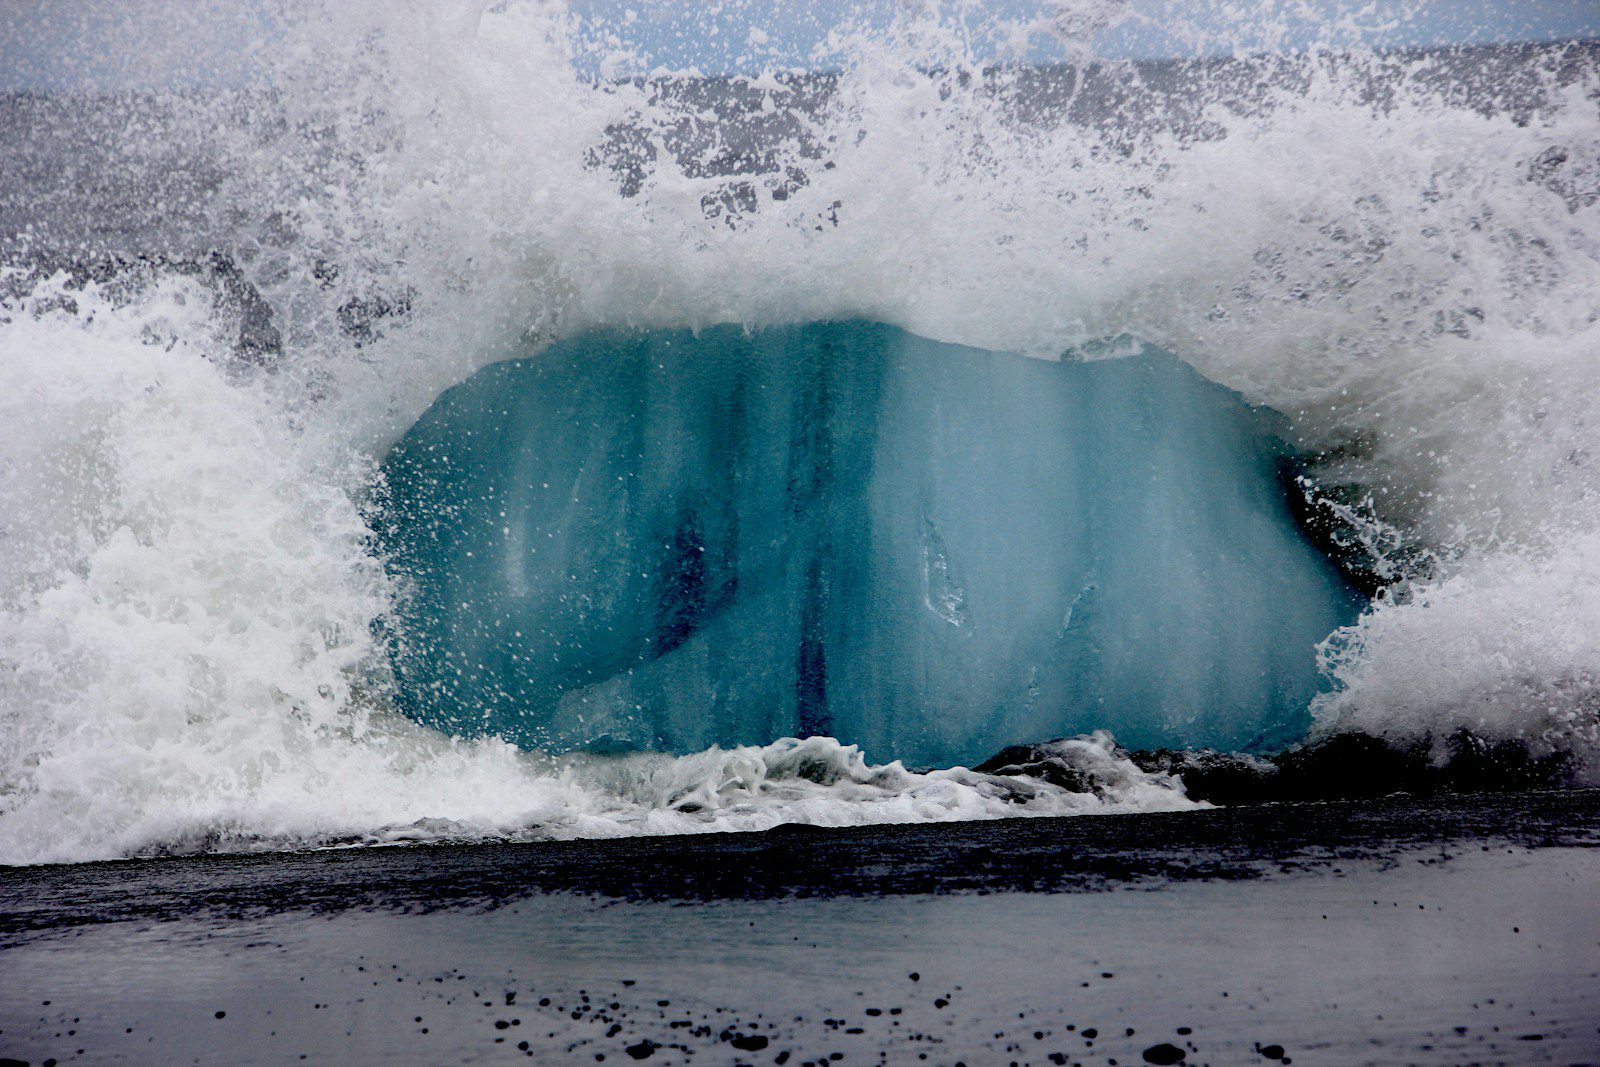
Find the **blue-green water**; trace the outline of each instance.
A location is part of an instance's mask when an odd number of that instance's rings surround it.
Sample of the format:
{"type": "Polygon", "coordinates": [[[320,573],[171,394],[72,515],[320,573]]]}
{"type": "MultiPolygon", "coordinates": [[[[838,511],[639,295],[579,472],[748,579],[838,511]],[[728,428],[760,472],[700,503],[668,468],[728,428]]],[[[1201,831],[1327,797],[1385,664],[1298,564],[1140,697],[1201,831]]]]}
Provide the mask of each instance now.
{"type": "Polygon", "coordinates": [[[409,588],[393,635],[401,704],[419,720],[460,735],[497,734],[527,747],[692,750],[820,733],[863,745],[874,758],[943,765],[974,761],[1009,743],[1110,727],[1124,744],[1237,747],[1282,745],[1304,733],[1317,687],[1315,644],[1354,616],[1357,601],[1295,526],[1285,495],[1279,422],[1158,351],[1096,362],[1048,362],[939,344],[878,323],[836,322],[774,328],[599,334],[561,343],[531,359],[494,364],[444,394],[387,457],[386,550],[409,588]]]}

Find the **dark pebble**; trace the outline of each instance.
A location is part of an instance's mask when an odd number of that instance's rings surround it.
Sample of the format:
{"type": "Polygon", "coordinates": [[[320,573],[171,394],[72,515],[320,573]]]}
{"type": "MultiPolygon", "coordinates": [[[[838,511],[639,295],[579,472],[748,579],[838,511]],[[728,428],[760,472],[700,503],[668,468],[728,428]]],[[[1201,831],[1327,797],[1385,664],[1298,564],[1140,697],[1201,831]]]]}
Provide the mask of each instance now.
{"type": "Polygon", "coordinates": [[[1143,1050],[1143,1058],[1147,1063],[1169,1067],[1183,1062],[1187,1056],[1184,1050],[1169,1043],[1159,1043],[1143,1050]]]}

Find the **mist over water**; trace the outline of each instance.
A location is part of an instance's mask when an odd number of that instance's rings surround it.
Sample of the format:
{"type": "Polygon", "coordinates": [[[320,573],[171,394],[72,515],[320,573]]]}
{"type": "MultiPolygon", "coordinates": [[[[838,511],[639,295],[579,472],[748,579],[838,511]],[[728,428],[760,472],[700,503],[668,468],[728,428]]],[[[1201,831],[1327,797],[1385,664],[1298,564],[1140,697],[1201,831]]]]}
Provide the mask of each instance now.
{"type": "MultiPolygon", "coordinates": [[[[398,592],[372,537],[385,497],[378,464],[442,392],[484,367],[591,331],[876,320],[933,340],[1045,358],[1114,358],[1137,340],[1173,352],[1205,377],[1283,416],[1339,563],[1377,593],[1357,623],[1328,637],[1314,728],[1441,744],[1459,730],[1566,754],[1592,779],[1600,743],[1600,533],[1594,462],[1600,394],[1600,55],[1591,44],[1376,53],[1352,45],[1346,22],[1329,21],[1319,50],[1173,63],[1094,59],[1092,35],[1130,16],[1119,5],[1073,4],[1035,21],[936,6],[833,32],[824,75],[772,69],[712,80],[653,69],[601,20],[543,3],[282,6],[238,63],[247,86],[198,79],[177,89],[19,94],[5,101],[6,187],[0,201],[0,862],[24,863],[201,849],[494,836],[580,836],[1183,807],[1181,788],[1120,760],[1104,736],[1068,743],[1103,785],[1093,794],[959,770],[917,772],[821,738],[673,756],[541,755],[492,738],[453,741],[398,714],[381,629],[398,592]],[[1027,62],[1045,46],[1066,63],[1027,62]]],[[[136,55],[154,26],[183,39],[176,10],[94,39],[136,55]]],[[[1272,39],[1270,5],[1234,29],[1240,42],[1272,39]]]]}

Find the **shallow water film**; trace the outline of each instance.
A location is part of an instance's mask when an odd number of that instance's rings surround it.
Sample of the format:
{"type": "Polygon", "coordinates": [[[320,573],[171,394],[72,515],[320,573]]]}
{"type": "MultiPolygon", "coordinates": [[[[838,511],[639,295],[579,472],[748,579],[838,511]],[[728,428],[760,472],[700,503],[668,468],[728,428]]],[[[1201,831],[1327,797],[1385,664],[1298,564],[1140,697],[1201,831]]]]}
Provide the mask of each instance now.
{"type": "Polygon", "coordinates": [[[1600,9],[1586,2],[1003,0],[639,3],[593,0],[0,2],[0,974],[0,1060],[42,1062],[461,1061],[888,1063],[1596,1062],[1593,793],[1600,773],[1600,9]]]}

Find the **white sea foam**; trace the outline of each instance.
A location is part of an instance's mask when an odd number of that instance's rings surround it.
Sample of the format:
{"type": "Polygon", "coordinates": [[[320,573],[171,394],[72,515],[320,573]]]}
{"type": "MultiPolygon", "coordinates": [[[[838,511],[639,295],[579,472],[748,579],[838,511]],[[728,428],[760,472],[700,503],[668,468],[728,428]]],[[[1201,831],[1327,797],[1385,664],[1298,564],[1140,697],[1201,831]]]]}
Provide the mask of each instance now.
{"type": "MultiPolygon", "coordinates": [[[[1021,121],[1009,74],[983,75],[956,25],[929,14],[839,37],[845,68],[827,107],[791,113],[797,135],[773,150],[805,183],[761,179],[743,208],[717,211],[729,181],[675,162],[668,141],[694,122],[717,131],[704,107],[633,81],[594,82],[576,74],[599,47],[549,4],[288,8],[260,58],[272,93],[169,99],[159,127],[130,121],[117,151],[134,183],[150,159],[196,158],[221,177],[194,210],[274,308],[284,348],[265,368],[230,356],[225,317],[198,283],[173,277],[129,294],[55,279],[19,287],[0,315],[0,862],[60,861],[193,848],[515,835],[574,836],[1178,807],[1182,793],[1125,765],[1101,798],[948,770],[919,775],[819,741],[687,756],[553,761],[494,742],[452,743],[386,711],[382,655],[371,634],[391,595],[365,526],[373,462],[441,390],[485,363],[600,324],[675,325],[871,316],[941,339],[1049,356],[1097,338],[1133,334],[1180,354],[1208,376],[1288,415],[1319,482],[1369,502],[1376,521],[1428,561],[1327,648],[1335,689],[1315,709],[1320,727],[1435,740],[1459,728],[1573,753],[1593,771],[1600,697],[1594,410],[1600,409],[1600,139],[1593,51],[1568,55],[1562,77],[1525,62],[1527,106],[1470,107],[1429,80],[1438,61],[1328,56],[1285,61],[1273,84],[1242,97],[1202,78],[1193,93],[1214,102],[1190,125],[1021,121]],[[650,152],[628,197],[600,157],[619,129],[641,131],[650,152]],[[353,332],[352,314],[405,307],[353,332]]],[[[761,108],[789,109],[794,84],[763,77],[761,108]]],[[[1089,76],[1138,80],[1116,66],[1089,76]]]]}

